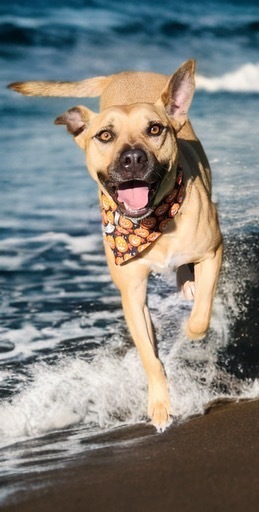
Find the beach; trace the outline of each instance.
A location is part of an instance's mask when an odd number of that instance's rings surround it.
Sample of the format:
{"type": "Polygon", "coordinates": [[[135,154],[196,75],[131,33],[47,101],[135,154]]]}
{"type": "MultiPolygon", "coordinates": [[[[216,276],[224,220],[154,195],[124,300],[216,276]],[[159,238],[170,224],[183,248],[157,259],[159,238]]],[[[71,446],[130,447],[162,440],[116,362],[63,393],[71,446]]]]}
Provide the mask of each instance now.
{"type": "Polygon", "coordinates": [[[256,114],[259,109],[259,0],[217,0],[210,2],[130,0],[126,2],[98,0],[55,0],[47,1],[14,0],[0,5],[0,110],[1,114],[0,229],[0,509],[12,511],[161,511],[171,512],[202,511],[253,512],[258,504],[257,464],[259,383],[258,379],[259,217],[258,201],[259,179],[258,143],[259,127],[256,114]],[[212,199],[217,208],[224,245],[224,257],[213,306],[210,329],[204,339],[193,341],[186,339],[184,327],[193,305],[178,292],[174,269],[169,267],[163,275],[151,273],[148,288],[148,304],[156,333],[158,353],[166,372],[174,416],[173,426],[159,436],[147,422],[147,379],[139,356],[126,327],[119,292],[112,282],[105,257],[97,185],[88,172],[83,151],[78,148],[64,126],[56,126],[53,120],[80,104],[98,113],[99,98],[25,97],[9,89],[8,84],[19,81],[78,81],[133,70],[172,75],[188,59],[196,60],[196,89],[189,113],[192,125],[206,152],[212,170],[212,199]]]}
{"type": "Polygon", "coordinates": [[[83,454],[64,468],[39,474],[33,473],[21,479],[20,483],[25,487],[13,498],[13,502],[1,508],[2,512],[62,511],[125,512],[154,512],[159,510],[179,512],[202,511],[219,512],[230,511],[241,512],[258,510],[259,488],[258,476],[259,472],[258,447],[259,401],[223,404],[215,406],[204,416],[192,419],[183,424],[171,427],[163,434],[156,434],[151,426],[142,425],[129,427],[113,433],[114,438],[122,436],[128,441],[128,445],[123,447],[104,448],[83,454]],[[131,443],[135,438],[139,438],[138,442],[131,443]]]}

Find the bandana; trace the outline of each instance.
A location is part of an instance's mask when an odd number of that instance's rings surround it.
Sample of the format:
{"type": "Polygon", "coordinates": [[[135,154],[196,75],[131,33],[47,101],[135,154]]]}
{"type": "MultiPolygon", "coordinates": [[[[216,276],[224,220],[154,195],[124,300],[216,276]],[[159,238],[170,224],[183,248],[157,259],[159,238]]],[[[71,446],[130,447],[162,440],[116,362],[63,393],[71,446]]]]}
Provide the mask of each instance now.
{"type": "Polygon", "coordinates": [[[117,204],[113,200],[102,193],[101,196],[101,208],[103,228],[104,235],[114,254],[116,265],[121,265],[133,258],[137,256],[150,246],[153,242],[159,238],[178,211],[184,198],[185,188],[183,182],[183,174],[181,165],[178,164],[176,179],[173,190],[163,199],[150,215],[141,220],[129,218],[119,213],[117,204]]]}

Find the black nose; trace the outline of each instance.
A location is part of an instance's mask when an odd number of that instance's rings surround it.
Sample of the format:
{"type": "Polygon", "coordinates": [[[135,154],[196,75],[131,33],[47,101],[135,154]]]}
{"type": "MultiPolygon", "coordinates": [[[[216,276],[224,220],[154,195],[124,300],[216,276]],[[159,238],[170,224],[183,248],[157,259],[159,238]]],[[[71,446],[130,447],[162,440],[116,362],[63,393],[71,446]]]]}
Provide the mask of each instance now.
{"type": "Polygon", "coordinates": [[[147,156],[144,150],[140,149],[129,149],[122,153],[122,154],[120,158],[120,163],[124,170],[132,172],[133,171],[138,171],[143,169],[148,160],[147,156]]]}

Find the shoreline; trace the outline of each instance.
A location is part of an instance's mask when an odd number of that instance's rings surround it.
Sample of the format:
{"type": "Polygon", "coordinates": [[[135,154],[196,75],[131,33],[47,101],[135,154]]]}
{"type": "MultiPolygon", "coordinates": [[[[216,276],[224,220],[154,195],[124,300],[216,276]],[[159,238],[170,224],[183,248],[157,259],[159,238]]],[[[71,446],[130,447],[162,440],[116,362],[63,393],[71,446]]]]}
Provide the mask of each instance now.
{"type": "Polygon", "coordinates": [[[184,423],[170,428],[164,434],[155,434],[152,426],[138,425],[114,432],[113,438],[129,441],[126,445],[123,443],[86,452],[80,455],[65,467],[34,474],[28,474],[13,483],[21,488],[8,501],[0,506],[1,512],[69,511],[106,512],[158,512],[162,510],[166,512],[241,512],[246,511],[253,512],[258,510],[259,489],[258,434],[259,414],[259,400],[213,406],[207,414],[192,419],[184,423]]]}

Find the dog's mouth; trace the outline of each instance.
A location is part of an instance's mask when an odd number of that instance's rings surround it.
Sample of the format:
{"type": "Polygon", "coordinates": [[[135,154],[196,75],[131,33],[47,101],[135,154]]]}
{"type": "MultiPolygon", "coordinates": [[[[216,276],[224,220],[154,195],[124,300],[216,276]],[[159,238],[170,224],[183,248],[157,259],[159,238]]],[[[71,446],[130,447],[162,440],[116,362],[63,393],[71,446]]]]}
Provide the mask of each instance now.
{"type": "Polygon", "coordinates": [[[136,180],[131,180],[120,183],[113,187],[111,192],[114,199],[117,204],[119,209],[122,214],[131,217],[142,217],[148,214],[152,209],[152,204],[158,188],[158,183],[149,183],[145,181],[134,179],[136,180]]]}
{"type": "Polygon", "coordinates": [[[145,165],[139,169],[136,162],[134,169],[128,169],[126,164],[122,167],[121,163],[121,158],[110,165],[105,173],[100,170],[97,174],[98,180],[107,191],[117,205],[119,213],[130,218],[141,219],[151,214],[154,208],[154,205],[158,192],[165,177],[168,173],[169,162],[158,162],[151,153],[145,160],[145,165]]]}

